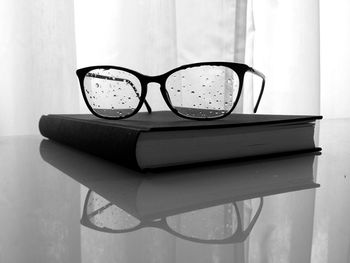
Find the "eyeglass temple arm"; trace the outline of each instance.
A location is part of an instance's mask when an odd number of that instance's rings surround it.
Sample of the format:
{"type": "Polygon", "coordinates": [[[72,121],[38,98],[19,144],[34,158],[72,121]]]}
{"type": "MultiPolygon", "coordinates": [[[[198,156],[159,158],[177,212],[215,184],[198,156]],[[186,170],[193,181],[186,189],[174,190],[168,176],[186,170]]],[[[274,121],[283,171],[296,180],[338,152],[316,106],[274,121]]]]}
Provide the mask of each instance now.
{"type": "Polygon", "coordinates": [[[259,71],[252,68],[249,69],[251,73],[256,75],[260,77],[261,79],[262,77],[262,84],[260,92],[258,99],[254,108],[254,113],[256,113],[260,102],[262,97],[265,85],[265,77],[263,73],[259,72],[259,71]]]}
{"type": "Polygon", "coordinates": [[[243,231],[244,237],[245,235],[244,239],[246,239],[247,235],[248,237],[250,233],[256,222],[259,217],[263,207],[263,197],[260,197],[260,203],[258,208],[253,218],[246,229],[243,231]]]}
{"type": "MultiPolygon", "coordinates": [[[[133,83],[129,80],[120,78],[117,78],[106,76],[95,74],[92,76],[96,78],[106,79],[110,80],[123,82],[124,81],[126,82],[132,87],[138,98],[140,98],[140,96],[136,88],[133,83]]],[[[144,103],[147,109],[148,113],[152,113],[152,110],[146,99],[145,98],[144,103]]],[[[87,75],[89,76],[89,72],[87,75]]]]}
{"type": "MultiPolygon", "coordinates": [[[[144,103],[147,109],[148,113],[152,113],[152,110],[146,99],[145,98],[144,103]]],[[[132,82],[128,81],[126,82],[129,84],[130,84],[138,97],[139,99],[140,97],[140,96],[137,91],[136,87],[134,86],[132,82]]]]}

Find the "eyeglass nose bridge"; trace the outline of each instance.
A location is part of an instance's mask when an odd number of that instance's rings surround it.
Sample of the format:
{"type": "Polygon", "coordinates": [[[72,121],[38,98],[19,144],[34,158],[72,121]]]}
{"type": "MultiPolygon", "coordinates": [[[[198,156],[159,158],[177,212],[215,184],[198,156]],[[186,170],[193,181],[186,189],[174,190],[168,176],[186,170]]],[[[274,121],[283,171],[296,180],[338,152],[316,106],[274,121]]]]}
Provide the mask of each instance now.
{"type": "MultiPolygon", "coordinates": [[[[148,85],[152,83],[155,83],[160,85],[160,88],[162,84],[158,78],[160,76],[150,76],[142,75],[142,79],[145,84],[146,91],[148,89],[148,85]]],[[[145,98],[144,103],[145,107],[146,106],[148,113],[152,113],[152,109],[150,105],[149,104],[145,98]]]]}
{"type": "Polygon", "coordinates": [[[164,74],[161,75],[157,75],[153,76],[144,75],[142,76],[143,80],[147,87],[150,84],[159,84],[161,89],[165,84],[166,79],[166,75],[164,74]]]}
{"type": "MultiPolygon", "coordinates": [[[[145,84],[145,88],[148,89],[149,84],[156,84],[157,88],[159,87],[161,93],[165,100],[167,104],[169,104],[170,100],[170,96],[169,96],[168,92],[165,87],[166,76],[163,74],[164,75],[149,76],[145,75],[141,76],[143,77],[143,81],[145,84]]],[[[153,112],[150,106],[145,99],[145,106],[146,106],[149,113],[153,112]]],[[[170,106],[170,105],[167,106],[171,107],[170,106]]]]}

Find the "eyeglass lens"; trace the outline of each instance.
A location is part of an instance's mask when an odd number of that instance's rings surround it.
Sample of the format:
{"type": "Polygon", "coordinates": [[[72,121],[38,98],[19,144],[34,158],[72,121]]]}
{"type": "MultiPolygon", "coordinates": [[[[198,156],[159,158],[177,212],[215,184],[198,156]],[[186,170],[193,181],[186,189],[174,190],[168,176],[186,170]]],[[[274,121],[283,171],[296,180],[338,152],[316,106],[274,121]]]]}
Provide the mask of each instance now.
{"type": "Polygon", "coordinates": [[[238,95],[239,85],[239,79],[237,73],[233,70],[224,66],[201,65],[203,66],[190,67],[175,72],[168,77],[166,81],[166,90],[172,106],[177,110],[179,114],[187,117],[198,118],[216,118],[224,115],[231,110],[238,95]]]}
{"type": "Polygon", "coordinates": [[[141,92],[141,84],[137,77],[130,73],[125,71],[114,69],[94,69],[86,74],[84,80],[84,91],[89,104],[93,110],[93,111],[102,116],[107,117],[125,117],[132,114],[138,106],[140,102],[141,92]]]}
{"type": "Polygon", "coordinates": [[[183,236],[203,240],[222,240],[230,237],[236,232],[237,228],[237,214],[233,205],[231,204],[226,204],[193,211],[185,213],[167,217],[166,220],[168,225],[174,232],[178,233],[183,236]]]}
{"type": "Polygon", "coordinates": [[[102,228],[114,230],[123,230],[133,228],[139,225],[140,221],[114,204],[112,204],[104,198],[93,192],[91,192],[89,196],[88,202],[87,204],[86,213],[91,224],[99,228],[102,228]]]}

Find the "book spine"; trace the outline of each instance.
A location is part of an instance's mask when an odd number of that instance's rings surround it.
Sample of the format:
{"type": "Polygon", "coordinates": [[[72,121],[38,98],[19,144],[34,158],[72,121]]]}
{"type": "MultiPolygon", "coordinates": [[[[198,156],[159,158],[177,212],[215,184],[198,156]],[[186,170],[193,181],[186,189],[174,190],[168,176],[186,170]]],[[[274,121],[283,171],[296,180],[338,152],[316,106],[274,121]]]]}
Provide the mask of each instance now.
{"type": "Polygon", "coordinates": [[[100,125],[95,123],[83,122],[84,121],[78,122],[73,120],[53,117],[49,115],[47,116],[42,116],[39,122],[39,130],[43,136],[53,140],[73,147],[78,149],[103,158],[117,163],[133,169],[140,170],[136,157],[136,146],[140,131],[111,125],[112,126],[100,125]]]}

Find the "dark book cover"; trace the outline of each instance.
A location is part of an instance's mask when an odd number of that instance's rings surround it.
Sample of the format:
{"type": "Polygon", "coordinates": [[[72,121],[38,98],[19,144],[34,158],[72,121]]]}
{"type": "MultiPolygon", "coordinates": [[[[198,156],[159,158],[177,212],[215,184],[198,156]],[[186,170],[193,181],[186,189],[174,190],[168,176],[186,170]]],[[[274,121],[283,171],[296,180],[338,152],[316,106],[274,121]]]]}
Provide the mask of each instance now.
{"type": "MultiPolygon", "coordinates": [[[[92,115],[45,115],[41,117],[39,124],[39,128],[42,135],[48,138],[71,146],[87,152],[118,163],[134,169],[143,169],[138,162],[136,151],[137,145],[141,134],[156,132],[165,133],[171,131],[176,132],[174,137],[179,136],[187,131],[194,131],[198,135],[210,130],[218,129],[223,130],[227,128],[236,129],[240,129],[241,133],[246,131],[258,133],[266,127],[272,128],[272,132],[269,136],[273,135],[273,129],[279,130],[281,126],[285,127],[295,127],[295,125],[303,125],[313,123],[315,120],[323,118],[321,116],[273,115],[247,114],[233,114],[223,119],[208,121],[202,121],[188,120],[180,118],[168,111],[161,111],[150,114],[145,112],[137,114],[131,118],[117,121],[100,119],[92,115]]],[[[312,151],[317,150],[313,142],[313,125],[309,125],[310,128],[305,129],[305,140],[309,141],[308,147],[301,149],[285,149],[285,151],[309,150],[312,151]]],[[[187,164],[190,164],[196,161],[189,160],[187,164]]],[[[212,160],[218,162],[219,157],[212,160]]],[[[180,164],[186,164],[186,160],[180,164]]],[[[289,135],[294,135],[290,131],[289,135]]],[[[271,151],[266,153],[271,155],[271,151]]],[[[241,156],[234,155],[236,158],[241,156]]],[[[160,152],[155,154],[163,154],[160,152]]]]}

